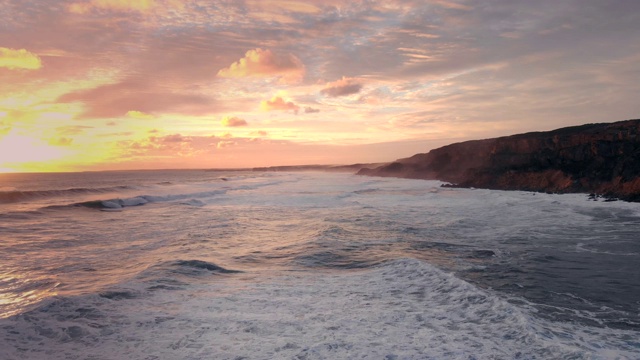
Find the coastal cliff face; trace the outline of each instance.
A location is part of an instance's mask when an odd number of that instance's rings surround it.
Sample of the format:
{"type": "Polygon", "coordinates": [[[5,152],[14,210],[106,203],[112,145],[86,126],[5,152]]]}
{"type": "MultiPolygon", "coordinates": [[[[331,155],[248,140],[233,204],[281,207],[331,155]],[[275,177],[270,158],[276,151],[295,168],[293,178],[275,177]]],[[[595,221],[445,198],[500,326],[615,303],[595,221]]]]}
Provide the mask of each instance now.
{"type": "Polygon", "coordinates": [[[640,201],[640,120],[629,120],[613,123],[593,124],[564,128],[547,132],[536,132],[497,138],[456,143],[403,159],[372,169],[361,169],[359,175],[382,176],[443,180],[462,187],[566,193],[571,192],[594,193],[631,201],[640,201]]]}

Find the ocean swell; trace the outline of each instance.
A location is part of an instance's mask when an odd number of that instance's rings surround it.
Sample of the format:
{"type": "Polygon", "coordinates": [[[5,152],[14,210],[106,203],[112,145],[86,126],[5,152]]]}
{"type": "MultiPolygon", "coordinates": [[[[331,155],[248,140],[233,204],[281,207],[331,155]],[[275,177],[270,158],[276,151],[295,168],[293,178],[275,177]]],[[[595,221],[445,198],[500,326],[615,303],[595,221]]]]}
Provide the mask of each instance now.
{"type": "Polygon", "coordinates": [[[161,195],[143,195],[126,198],[121,198],[102,200],[94,200],[75,203],[64,205],[56,205],[46,207],[49,209],[70,208],[81,207],[103,210],[119,210],[128,207],[133,207],[145,205],[151,203],[182,201],[180,204],[194,206],[202,206],[205,204],[202,200],[213,196],[225,194],[228,190],[216,190],[212,191],[181,194],[161,195]]]}
{"type": "Polygon", "coordinates": [[[112,187],[90,188],[77,188],[48,190],[40,190],[24,191],[18,190],[4,191],[0,191],[0,204],[7,204],[14,203],[41,198],[82,195],[99,194],[120,191],[131,190],[135,188],[127,186],[114,186],[112,187]]]}

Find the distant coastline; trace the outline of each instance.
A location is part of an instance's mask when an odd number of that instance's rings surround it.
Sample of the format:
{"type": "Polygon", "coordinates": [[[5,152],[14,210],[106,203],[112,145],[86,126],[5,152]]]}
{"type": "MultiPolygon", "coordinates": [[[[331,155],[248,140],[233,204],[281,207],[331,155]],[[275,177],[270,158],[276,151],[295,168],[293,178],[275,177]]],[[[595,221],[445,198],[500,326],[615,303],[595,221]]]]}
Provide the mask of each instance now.
{"type": "Polygon", "coordinates": [[[517,190],[556,193],[582,193],[591,194],[591,198],[603,197],[610,200],[619,199],[627,201],[640,202],[640,119],[607,123],[589,124],[542,132],[534,132],[489,139],[468,141],[449,145],[372,168],[363,167],[357,171],[359,175],[439,180],[451,183],[451,186],[483,188],[501,190],[517,190]]]}
{"type": "Polygon", "coordinates": [[[269,171],[278,172],[301,171],[317,171],[340,172],[358,172],[364,169],[376,169],[389,163],[361,163],[346,165],[300,165],[280,166],[258,167],[251,168],[254,171],[269,171]]]}

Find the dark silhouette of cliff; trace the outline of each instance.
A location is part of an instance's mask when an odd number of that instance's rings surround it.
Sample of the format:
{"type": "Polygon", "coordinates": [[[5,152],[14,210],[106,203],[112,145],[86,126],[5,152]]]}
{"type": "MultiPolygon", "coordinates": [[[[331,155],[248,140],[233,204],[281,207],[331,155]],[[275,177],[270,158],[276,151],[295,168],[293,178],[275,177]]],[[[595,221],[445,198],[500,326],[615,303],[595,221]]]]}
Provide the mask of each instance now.
{"type": "Polygon", "coordinates": [[[640,201],[640,119],[611,123],[591,124],[564,128],[546,132],[535,132],[482,140],[469,141],[448,145],[423,154],[419,154],[372,169],[362,169],[357,173],[361,175],[398,177],[424,179],[435,179],[451,183],[456,186],[508,190],[518,190],[561,193],[578,192],[591,193],[631,201],[640,201]]]}

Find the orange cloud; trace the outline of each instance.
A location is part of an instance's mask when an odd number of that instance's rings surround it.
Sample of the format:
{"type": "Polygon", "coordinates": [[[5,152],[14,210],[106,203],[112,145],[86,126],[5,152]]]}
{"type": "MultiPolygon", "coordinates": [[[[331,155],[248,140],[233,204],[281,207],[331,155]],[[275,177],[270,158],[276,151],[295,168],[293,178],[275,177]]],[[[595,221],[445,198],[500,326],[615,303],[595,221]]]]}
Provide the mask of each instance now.
{"type": "Polygon", "coordinates": [[[284,83],[296,83],[301,81],[305,73],[305,68],[301,61],[295,56],[291,54],[281,55],[276,55],[270,50],[265,50],[259,48],[247,51],[244,57],[230,65],[228,68],[224,68],[219,71],[217,75],[224,78],[257,77],[280,77],[280,81],[284,83]]]}
{"type": "Polygon", "coordinates": [[[224,117],[221,122],[222,125],[226,127],[237,127],[244,126],[248,125],[247,121],[243,119],[236,117],[224,117]]]}
{"type": "Polygon", "coordinates": [[[131,10],[143,12],[148,10],[155,6],[155,0],[93,0],[87,3],[74,3],[69,6],[69,11],[73,13],[82,14],[86,13],[94,9],[102,9],[120,11],[124,11],[131,10]]]}
{"type": "Polygon", "coordinates": [[[262,101],[260,107],[264,111],[270,111],[279,110],[286,111],[291,110],[296,113],[299,111],[300,107],[294,103],[290,101],[285,101],[282,97],[278,96],[274,96],[271,100],[266,101],[262,101]]]}
{"type": "Polygon", "coordinates": [[[4,67],[10,69],[10,70],[19,69],[36,70],[41,68],[42,64],[40,58],[36,55],[30,52],[25,49],[19,49],[19,50],[1,47],[0,48],[0,67],[4,67]]]}
{"type": "Polygon", "coordinates": [[[321,90],[321,93],[331,97],[336,97],[349,95],[359,93],[363,86],[357,79],[344,77],[341,79],[327,84],[327,87],[321,90]]]}

